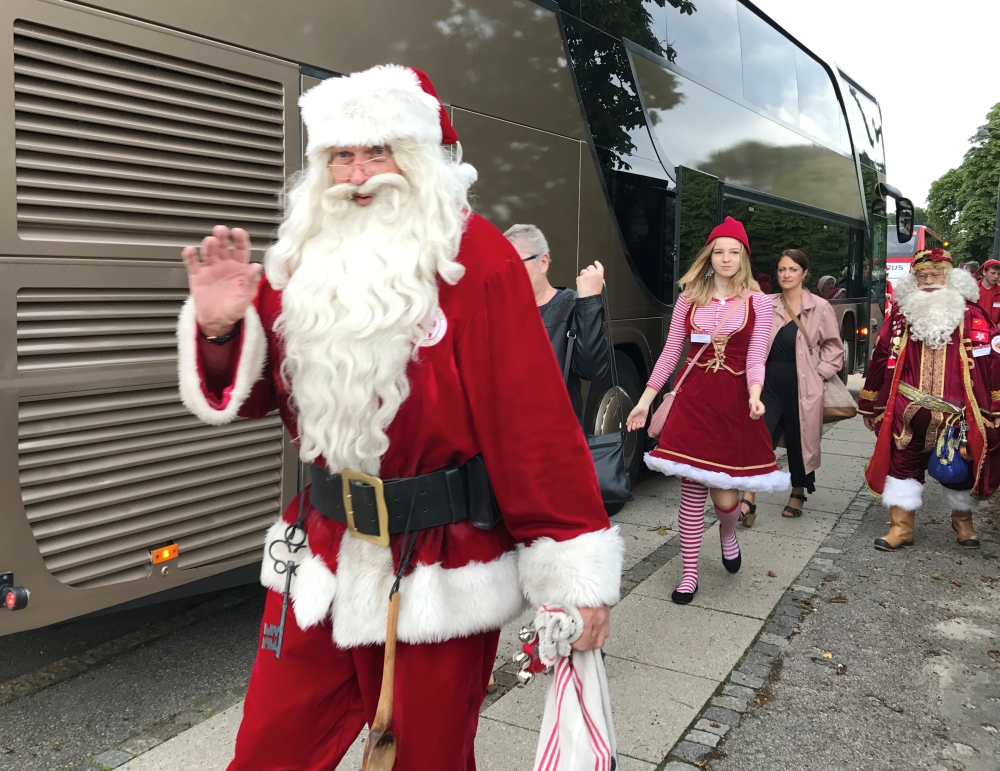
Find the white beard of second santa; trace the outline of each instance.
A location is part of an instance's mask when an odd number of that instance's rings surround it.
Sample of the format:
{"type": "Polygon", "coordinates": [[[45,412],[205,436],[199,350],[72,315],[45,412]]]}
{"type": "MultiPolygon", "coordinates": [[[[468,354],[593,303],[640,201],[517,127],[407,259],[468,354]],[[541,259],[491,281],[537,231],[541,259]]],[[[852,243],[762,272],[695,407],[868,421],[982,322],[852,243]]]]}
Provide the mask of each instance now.
{"type": "Polygon", "coordinates": [[[324,218],[323,230],[303,247],[300,261],[282,293],[282,311],[276,326],[283,339],[285,358],[281,371],[289,386],[297,415],[300,456],[308,462],[322,455],[333,473],[349,468],[378,476],[381,458],[389,444],[385,431],[409,393],[406,369],[437,308],[438,294],[435,256],[421,243],[418,209],[404,177],[385,173],[372,178],[362,186],[338,185],[327,191],[323,198],[324,218]],[[375,194],[372,204],[364,208],[354,203],[350,196],[358,192],[375,194]]]}
{"type": "Polygon", "coordinates": [[[950,281],[943,286],[932,291],[927,291],[917,288],[914,280],[913,285],[896,297],[899,307],[910,328],[910,336],[913,340],[922,342],[937,351],[943,348],[950,342],[953,333],[964,317],[966,300],[960,291],[950,281]]]}

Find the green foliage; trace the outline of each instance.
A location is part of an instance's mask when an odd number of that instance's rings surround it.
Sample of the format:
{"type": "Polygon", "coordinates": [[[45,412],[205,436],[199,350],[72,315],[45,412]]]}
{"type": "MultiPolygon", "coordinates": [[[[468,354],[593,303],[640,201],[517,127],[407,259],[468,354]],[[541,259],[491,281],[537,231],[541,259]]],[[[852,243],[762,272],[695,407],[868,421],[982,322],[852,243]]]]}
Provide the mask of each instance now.
{"type": "Polygon", "coordinates": [[[949,170],[931,185],[928,197],[928,224],[942,239],[950,242],[949,249],[956,261],[986,259],[992,252],[998,192],[1000,184],[1000,102],[987,113],[988,138],[972,137],[972,145],[958,168],[949,170]]]}

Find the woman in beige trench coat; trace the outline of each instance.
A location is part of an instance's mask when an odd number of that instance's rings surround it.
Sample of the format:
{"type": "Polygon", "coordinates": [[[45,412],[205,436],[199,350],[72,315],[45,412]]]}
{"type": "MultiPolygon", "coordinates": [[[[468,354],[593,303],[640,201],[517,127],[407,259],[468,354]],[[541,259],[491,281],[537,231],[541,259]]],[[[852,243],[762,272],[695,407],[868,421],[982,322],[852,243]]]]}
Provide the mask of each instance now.
{"type": "MultiPolygon", "coordinates": [[[[765,406],[764,418],[775,446],[784,435],[793,487],[788,504],[782,512],[785,517],[801,517],[806,491],[815,492],[815,472],[821,461],[820,449],[823,417],[823,380],[836,376],[843,363],[844,348],[834,310],[830,303],[805,289],[804,282],[808,273],[808,259],[800,250],[790,249],[782,253],[777,266],[777,274],[782,293],[771,296],[773,315],[762,400],[765,406]],[[789,312],[797,316],[808,335],[808,343],[789,312]],[[810,343],[820,359],[815,365],[809,347],[810,343]]],[[[741,503],[744,526],[751,527],[756,517],[755,494],[746,492],[741,503]]]]}

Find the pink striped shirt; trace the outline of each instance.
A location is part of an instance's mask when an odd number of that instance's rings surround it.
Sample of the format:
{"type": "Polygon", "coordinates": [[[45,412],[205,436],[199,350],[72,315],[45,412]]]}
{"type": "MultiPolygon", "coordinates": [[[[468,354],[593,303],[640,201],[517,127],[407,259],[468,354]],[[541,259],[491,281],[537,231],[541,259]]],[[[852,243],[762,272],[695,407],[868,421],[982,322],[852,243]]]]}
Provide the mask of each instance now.
{"type": "MultiPolygon", "coordinates": [[[[747,353],[746,379],[748,385],[763,385],[766,359],[773,309],[770,299],[767,295],[758,292],[750,294],[756,316],[747,353]]],[[[682,293],[674,307],[667,339],[647,385],[657,391],[661,391],[676,367],[682,351],[686,335],[685,320],[692,305],[682,293]]],[[[732,301],[720,301],[714,298],[709,305],[698,307],[694,313],[694,321],[703,331],[712,332],[729,308],[732,301]]],[[[732,314],[720,331],[724,334],[735,332],[744,322],[746,310],[741,310],[732,314]]]]}

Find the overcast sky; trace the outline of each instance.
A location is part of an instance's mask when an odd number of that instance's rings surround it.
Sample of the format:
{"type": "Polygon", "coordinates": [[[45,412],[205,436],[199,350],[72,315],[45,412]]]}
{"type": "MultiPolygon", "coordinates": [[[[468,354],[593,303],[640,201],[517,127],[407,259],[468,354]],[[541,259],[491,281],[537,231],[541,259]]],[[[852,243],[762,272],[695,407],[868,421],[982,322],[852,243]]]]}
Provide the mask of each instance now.
{"type": "Polygon", "coordinates": [[[1000,100],[1000,0],[754,0],[757,6],[813,51],[829,60],[833,60],[879,100],[883,118],[888,181],[916,203],[923,207],[930,184],[951,168],[958,166],[970,145],[968,140],[985,120],[986,112],[1000,100]]]}

